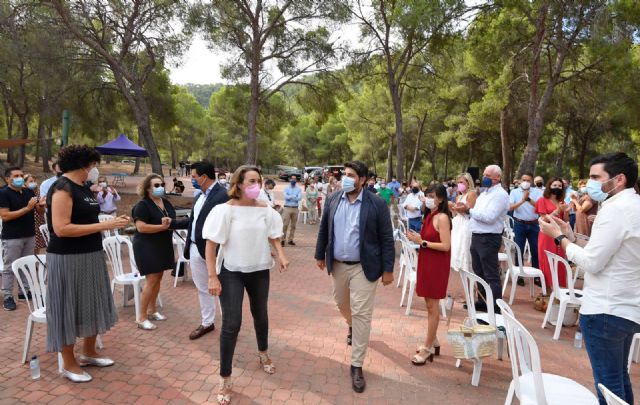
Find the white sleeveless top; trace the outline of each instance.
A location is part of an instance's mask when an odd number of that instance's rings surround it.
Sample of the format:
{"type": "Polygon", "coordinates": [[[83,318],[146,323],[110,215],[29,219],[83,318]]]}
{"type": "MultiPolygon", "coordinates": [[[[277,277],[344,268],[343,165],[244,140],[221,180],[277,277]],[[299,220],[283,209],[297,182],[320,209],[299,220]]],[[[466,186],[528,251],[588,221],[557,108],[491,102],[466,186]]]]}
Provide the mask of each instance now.
{"type": "Polygon", "coordinates": [[[264,270],[272,268],[274,264],[269,239],[276,239],[282,236],[283,224],[281,216],[272,207],[252,207],[234,206],[225,203],[217,205],[208,215],[203,228],[203,238],[217,243],[221,246],[217,256],[217,273],[219,274],[224,260],[224,266],[227,270],[246,273],[264,270]]]}

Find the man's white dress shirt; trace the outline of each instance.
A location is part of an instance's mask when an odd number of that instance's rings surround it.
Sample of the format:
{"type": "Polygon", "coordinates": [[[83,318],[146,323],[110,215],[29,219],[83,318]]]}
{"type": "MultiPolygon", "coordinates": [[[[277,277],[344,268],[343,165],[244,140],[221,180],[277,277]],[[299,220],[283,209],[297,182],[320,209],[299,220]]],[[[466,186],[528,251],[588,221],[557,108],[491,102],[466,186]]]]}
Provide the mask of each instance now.
{"type": "Polygon", "coordinates": [[[509,196],[499,183],[479,194],[474,207],[469,211],[470,219],[469,229],[472,233],[479,234],[502,234],[504,226],[504,222],[506,218],[509,207],[509,196]]]}

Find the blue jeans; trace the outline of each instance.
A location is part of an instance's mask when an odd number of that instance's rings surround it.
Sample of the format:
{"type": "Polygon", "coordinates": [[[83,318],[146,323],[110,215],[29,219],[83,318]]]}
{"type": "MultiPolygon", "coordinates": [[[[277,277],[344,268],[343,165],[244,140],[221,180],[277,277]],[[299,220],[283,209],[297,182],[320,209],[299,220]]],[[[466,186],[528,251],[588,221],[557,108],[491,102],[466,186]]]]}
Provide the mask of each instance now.
{"type": "MultiPolygon", "coordinates": [[[[524,255],[526,241],[528,241],[530,246],[532,267],[539,268],[538,255],[538,244],[539,226],[537,223],[533,224],[527,224],[516,221],[514,221],[514,226],[515,242],[519,247],[522,254],[524,255]]],[[[517,256],[515,265],[519,265],[517,256]]]]}
{"type": "Polygon", "coordinates": [[[422,224],[422,220],[421,216],[416,218],[409,218],[408,221],[409,225],[409,229],[413,230],[418,233],[420,233],[422,224]]]}
{"type": "Polygon", "coordinates": [[[634,404],[632,388],[627,368],[630,349],[634,334],[640,332],[640,325],[630,320],[607,314],[597,314],[593,315],[580,315],[580,323],[586,348],[591,364],[600,405],[606,405],[605,399],[596,386],[601,383],[616,395],[630,404],[634,404]]]}

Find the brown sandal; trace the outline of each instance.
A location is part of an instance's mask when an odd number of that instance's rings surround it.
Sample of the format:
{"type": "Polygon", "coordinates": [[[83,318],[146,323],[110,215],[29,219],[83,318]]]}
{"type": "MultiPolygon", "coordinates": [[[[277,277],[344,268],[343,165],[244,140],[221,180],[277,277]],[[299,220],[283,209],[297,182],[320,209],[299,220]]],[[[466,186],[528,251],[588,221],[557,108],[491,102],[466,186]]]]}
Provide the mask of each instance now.
{"type": "Polygon", "coordinates": [[[267,353],[264,353],[258,352],[259,360],[260,364],[261,364],[264,371],[268,374],[274,374],[276,370],[275,366],[269,357],[267,353]]]}

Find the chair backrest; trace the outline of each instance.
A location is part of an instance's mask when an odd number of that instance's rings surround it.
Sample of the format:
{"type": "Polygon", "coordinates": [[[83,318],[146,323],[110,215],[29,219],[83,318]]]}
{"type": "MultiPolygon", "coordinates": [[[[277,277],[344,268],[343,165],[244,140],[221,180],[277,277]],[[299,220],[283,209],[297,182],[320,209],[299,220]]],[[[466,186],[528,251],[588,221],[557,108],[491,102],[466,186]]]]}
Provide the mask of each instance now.
{"type": "Polygon", "coordinates": [[[103,239],[103,248],[112,267],[114,277],[121,276],[125,273],[122,257],[122,246],[123,244],[127,245],[130,265],[131,273],[137,273],[138,271],[135,261],[133,249],[131,241],[127,238],[117,235],[109,237],[103,239]]]}
{"type": "MultiPolygon", "coordinates": [[[[107,238],[113,236],[119,235],[118,231],[114,229],[115,230],[108,230],[102,231],[102,234],[103,238],[107,238]]],[[[99,222],[105,222],[111,220],[115,218],[113,215],[103,214],[98,215],[99,222]]]]}
{"type": "Polygon", "coordinates": [[[178,253],[180,259],[184,259],[184,249],[186,241],[187,234],[187,230],[178,230],[173,232],[172,237],[173,244],[174,244],[178,253]]]}
{"type": "Polygon", "coordinates": [[[508,215],[504,221],[504,227],[503,234],[508,238],[514,241],[515,235],[513,230],[515,222],[513,218],[509,216],[508,215]]]}
{"type": "Polygon", "coordinates": [[[523,273],[523,260],[522,253],[518,245],[512,240],[507,237],[502,237],[503,243],[505,247],[505,252],[507,256],[507,261],[509,268],[518,272],[519,273],[523,273]]]}
{"type": "Polygon", "coordinates": [[[493,296],[489,285],[482,279],[478,276],[462,268],[459,274],[460,274],[465,295],[466,304],[467,304],[468,317],[475,323],[476,321],[475,301],[476,289],[476,283],[480,284],[483,287],[486,294],[486,298],[488,318],[490,325],[496,327],[496,321],[493,296]]]}
{"type": "Polygon", "coordinates": [[[43,224],[39,226],[39,230],[43,237],[47,246],[48,246],[50,239],[50,235],[49,231],[48,226],[47,224],[43,224]]]}
{"type": "Polygon", "coordinates": [[[561,296],[560,290],[559,279],[559,271],[565,271],[566,273],[567,288],[569,292],[570,299],[574,301],[578,300],[575,295],[573,283],[573,278],[571,272],[571,268],[569,264],[565,259],[560,256],[545,250],[549,262],[552,278],[552,282],[554,294],[557,298],[561,296]],[[563,264],[564,270],[560,270],[560,264],[563,264]]]}
{"type": "Polygon", "coordinates": [[[612,392],[601,383],[598,383],[598,388],[604,397],[607,404],[608,405],[630,405],[625,401],[623,400],[612,392]]]}
{"type": "Polygon", "coordinates": [[[507,334],[509,355],[512,367],[513,383],[517,397],[521,398],[520,376],[526,374],[533,373],[534,390],[536,399],[535,403],[539,405],[547,405],[542,376],[539,351],[536,343],[533,337],[525,327],[517,320],[508,306],[504,301],[499,300],[498,304],[501,308],[507,334]]]}
{"type": "Polygon", "coordinates": [[[46,262],[46,255],[29,255],[15,260],[12,264],[12,270],[20,288],[23,293],[27,290],[24,284],[26,280],[28,289],[31,293],[31,303],[27,299],[27,303],[30,313],[45,307],[46,299],[46,288],[47,272],[46,267],[42,265],[46,262]]]}

